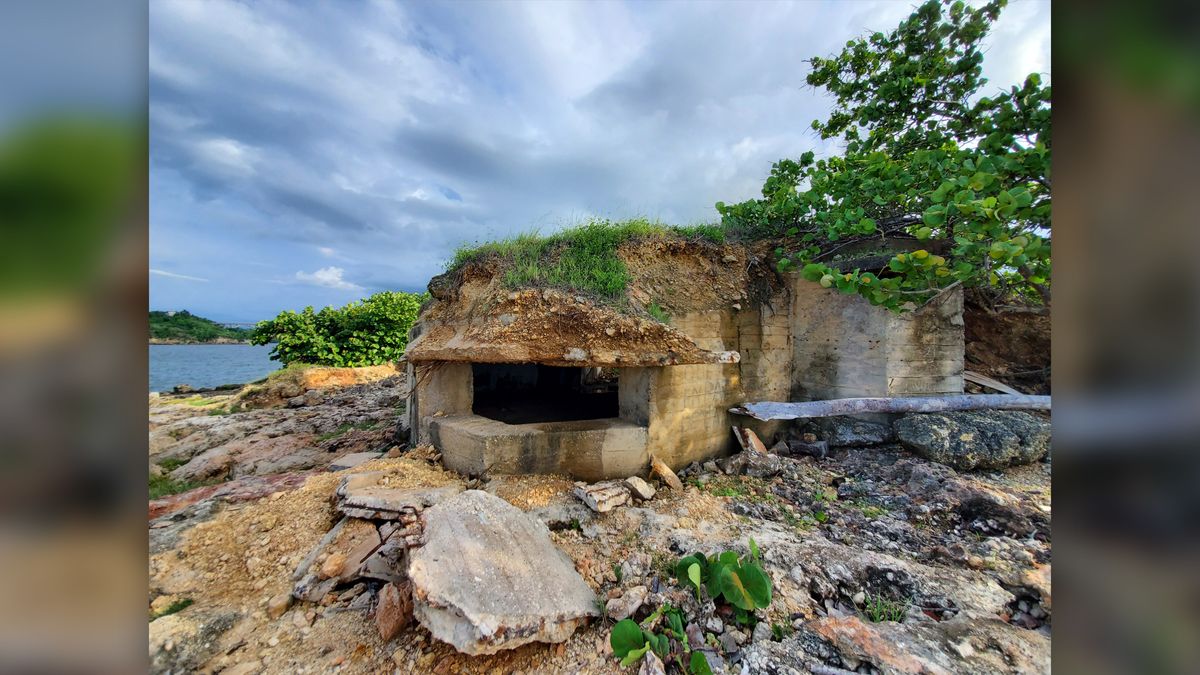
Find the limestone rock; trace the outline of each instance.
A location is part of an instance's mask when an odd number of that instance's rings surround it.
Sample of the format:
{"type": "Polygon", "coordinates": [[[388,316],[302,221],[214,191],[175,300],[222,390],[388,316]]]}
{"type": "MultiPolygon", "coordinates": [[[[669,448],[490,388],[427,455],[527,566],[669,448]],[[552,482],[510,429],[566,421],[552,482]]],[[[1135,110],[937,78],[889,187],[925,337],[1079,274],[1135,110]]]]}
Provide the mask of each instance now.
{"type": "Polygon", "coordinates": [[[413,610],[411,585],[406,583],[399,585],[392,583],[387,583],[379,592],[379,602],[376,612],[376,625],[382,640],[387,642],[400,633],[411,621],[413,617],[413,610]]]}
{"type": "Polygon", "coordinates": [[[856,418],[849,415],[814,419],[809,425],[809,429],[820,439],[824,439],[830,447],[861,446],[870,446],[891,442],[896,438],[892,428],[888,424],[856,418]]]}
{"type": "Polygon", "coordinates": [[[468,655],[491,654],[533,642],[563,642],[581,625],[598,614],[594,595],[568,556],[554,546],[544,525],[503,500],[482,491],[470,489],[425,511],[426,544],[412,553],[408,574],[413,584],[414,617],[436,637],[468,655]]]}
{"type": "Polygon", "coordinates": [[[217,639],[235,623],[240,616],[235,612],[219,612],[203,613],[189,612],[171,614],[149,622],[149,672],[154,673],[174,673],[193,672],[216,651],[217,639]]]}
{"type": "Polygon", "coordinates": [[[573,494],[586,504],[590,508],[598,513],[605,513],[618,506],[626,504],[630,501],[630,489],[620,482],[616,481],[608,481],[590,485],[574,487],[573,494]]]}
{"type": "Polygon", "coordinates": [[[379,458],[380,454],[373,452],[360,452],[356,453],[350,453],[339,457],[332,462],[328,468],[332,471],[338,471],[352,468],[371,460],[379,458]]]}
{"type": "Polygon", "coordinates": [[[347,555],[340,553],[332,553],[324,562],[321,567],[320,576],[325,579],[339,577],[343,572],[347,563],[347,555]]]}
{"type": "Polygon", "coordinates": [[[654,487],[641,478],[636,476],[632,476],[625,479],[624,484],[636,498],[643,500],[649,500],[653,498],[657,491],[654,487]]]}
{"type": "Polygon", "coordinates": [[[606,604],[606,612],[609,618],[618,621],[632,617],[645,601],[648,594],[647,586],[636,586],[627,590],[619,597],[608,600],[606,604]]]}
{"type": "Polygon", "coordinates": [[[661,659],[652,651],[647,650],[640,662],[638,675],[666,675],[665,667],[661,659]]]}
{"type": "Polygon", "coordinates": [[[273,619],[281,616],[290,608],[293,599],[291,594],[287,593],[283,593],[273,597],[268,601],[267,608],[267,613],[269,617],[273,619]]]}
{"type": "Polygon", "coordinates": [[[1050,441],[1050,425],[1029,413],[1017,411],[968,411],[958,412],[905,415],[893,424],[899,441],[910,451],[925,458],[963,470],[980,469],[998,469],[1017,464],[1027,464],[1039,460],[1048,453],[1050,441]]]}
{"type": "Polygon", "coordinates": [[[757,478],[769,478],[780,474],[783,470],[783,460],[777,454],[761,453],[754,451],[745,450],[737,454],[717,461],[717,463],[723,472],[729,475],[746,475],[757,478]]]}

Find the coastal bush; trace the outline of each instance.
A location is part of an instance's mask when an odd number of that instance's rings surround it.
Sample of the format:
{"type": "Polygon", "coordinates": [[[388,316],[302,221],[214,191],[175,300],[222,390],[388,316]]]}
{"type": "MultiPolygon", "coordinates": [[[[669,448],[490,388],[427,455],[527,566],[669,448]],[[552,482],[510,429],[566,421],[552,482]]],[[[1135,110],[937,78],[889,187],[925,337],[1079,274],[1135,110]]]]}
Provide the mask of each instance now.
{"type": "Polygon", "coordinates": [[[983,39],[1007,2],[997,0],[975,8],[959,0],[927,0],[889,33],[878,32],[846,42],[844,50],[832,57],[811,59],[807,83],[832,95],[835,107],[827,120],[811,122],[823,139],[841,138],[843,155],[817,159],[812,152],[774,163],[759,200],[715,205],[727,228],[743,236],[780,241],[775,251],[780,269],[797,269],[806,279],[894,310],[909,309],[954,284],[980,288],[997,297],[1013,296],[1048,303],[1051,262],[1051,87],[1033,72],[1021,84],[985,92],[983,39]],[[873,257],[869,268],[854,268],[854,251],[889,238],[906,240],[914,250],[873,257]]]}
{"type": "Polygon", "coordinates": [[[378,365],[400,359],[408,342],[408,334],[427,295],[390,291],[384,291],[340,308],[326,307],[316,312],[310,305],[300,312],[284,311],[273,319],[258,323],[250,337],[252,343],[260,345],[275,343],[270,356],[286,365],[297,363],[342,367],[352,367],[378,365]]]}
{"type": "Polygon", "coordinates": [[[719,225],[670,226],[646,219],[634,219],[620,222],[596,220],[546,236],[526,232],[509,239],[472,246],[464,246],[457,249],[446,267],[451,273],[471,262],[491,257],[499,260],[503,266],[503,282],[508,287],[552,287],[592,294],[604,300],[619,302],[623,297],[630,279],[626,266],[617,254],[617,248],[626,242],[653,237],[673,237],[721,243],[725,240],[725,230],[719,225]]]}

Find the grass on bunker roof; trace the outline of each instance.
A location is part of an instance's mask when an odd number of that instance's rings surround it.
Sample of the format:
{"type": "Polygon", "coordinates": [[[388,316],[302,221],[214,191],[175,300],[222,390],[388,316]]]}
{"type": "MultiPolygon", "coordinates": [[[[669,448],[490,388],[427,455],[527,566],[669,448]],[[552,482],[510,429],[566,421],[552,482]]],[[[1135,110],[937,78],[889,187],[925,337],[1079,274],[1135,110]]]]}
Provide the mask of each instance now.
{"type": "Polygon", "coordinates": [[[726,240],[726,231],[721,225],[703,224],[688,226],[671,226],[646,219],[634,219],[623,221],[595,220],[545,236],[533,231],[500,241],[458,247],[446,270],[453,273],[470,262],[493,256],[501,260],[504,266],[504,284],[510,288],[531,287],[554,287],[592,294],[604,300],[619,302],[623,298],[630,279],[626,266],[617,255],[618,246],[628,241],[653,237],[673,237],[721,243],[726,240]]]}

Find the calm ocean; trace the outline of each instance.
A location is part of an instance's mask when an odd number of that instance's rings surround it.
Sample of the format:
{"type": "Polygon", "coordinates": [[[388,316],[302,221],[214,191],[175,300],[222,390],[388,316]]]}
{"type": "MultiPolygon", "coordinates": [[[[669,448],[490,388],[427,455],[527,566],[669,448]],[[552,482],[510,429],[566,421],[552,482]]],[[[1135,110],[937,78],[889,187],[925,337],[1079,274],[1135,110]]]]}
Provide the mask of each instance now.
{"type": "Polygon", "coordinates": [[[196,388],[210,388],[225,384],[240,384],[259,380],[280,366],[279,362],[270,360],[269,353],[274,345],[210,344],[194,345],[149,345],[149,391],[170,391],[175,385],[186,384],[196,388]]]}

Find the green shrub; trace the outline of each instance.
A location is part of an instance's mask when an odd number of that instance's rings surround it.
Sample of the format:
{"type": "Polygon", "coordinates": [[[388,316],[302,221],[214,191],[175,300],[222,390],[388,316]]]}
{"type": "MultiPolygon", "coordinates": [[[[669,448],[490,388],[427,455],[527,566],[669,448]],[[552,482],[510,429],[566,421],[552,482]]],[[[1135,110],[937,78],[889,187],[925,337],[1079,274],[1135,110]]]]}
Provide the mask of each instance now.
{"type": "Polygon", "coordinates": [[[417,317],[421,304],[429,295],[384,291],[340,308],[327,307],[315,312],[310,305],[300,312],[284,311],[272,320],[260,322],[251,335],[252,343],[262,345],[276,342],[270,357],[285,364],[300,363],[342,367],[351,367],[377,365],[398,360],[402,356],[408,341],[408,332],[417,317]]]}

